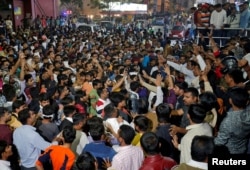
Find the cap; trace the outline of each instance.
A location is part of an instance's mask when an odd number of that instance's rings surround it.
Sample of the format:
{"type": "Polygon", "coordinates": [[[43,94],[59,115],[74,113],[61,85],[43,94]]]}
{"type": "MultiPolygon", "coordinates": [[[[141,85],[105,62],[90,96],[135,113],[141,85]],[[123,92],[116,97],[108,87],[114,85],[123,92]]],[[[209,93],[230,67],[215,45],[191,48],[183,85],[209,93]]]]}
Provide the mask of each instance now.
{"type": "Polygon", "coordinates": [[[204,3],[204,5],[203,3],[201,7],[204,8],[209,8],[209,5],[206,3],[204,3]]]}

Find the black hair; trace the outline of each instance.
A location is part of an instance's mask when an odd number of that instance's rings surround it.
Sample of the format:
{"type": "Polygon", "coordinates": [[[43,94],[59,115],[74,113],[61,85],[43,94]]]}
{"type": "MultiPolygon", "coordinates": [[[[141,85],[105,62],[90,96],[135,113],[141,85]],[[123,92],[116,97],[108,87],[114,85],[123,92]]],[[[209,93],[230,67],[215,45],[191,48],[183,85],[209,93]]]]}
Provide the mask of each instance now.
{"type": "Polygon", "coordinates": [[[31,111],[27,108],[26,108],[22,110],[21,110],[18,115],[18,120],[24,125],[28,124],[27,123],[28,118],[30,118],[30,114],[29,111],[31,111]]]}
{"type": "Polygon", "coordinates": [[[234,88],[229,91],[229,95],[232,102],[235,106],[242,109],[243,107],[243,109],[246,108],[249,103],[249,94],[247,90],[243,88],[237,87],[235,88],[234,88]]]}
{"type": "Polygon", "coordinates": [[[75,163],[75,167],[74,170],[96,170],[96,165],[95,167],[96,160],[94,156],[89,152],[87,152],[83,151],[79,156],[77,159],[75,163]]]}
{"type": "Polygon", "coordinates": [[[249,42],[247,42],[244,46],[245,53],[250,53],[250,47],[249,49],[250,44],[250,40],[249,42]]]}
{"type": "Polygon", "coordinates": [[[32,78],[32,75],[30,74],[25,74],[24,79],[27,84],[28,80],[32,78]]]}
{"type": "Polygon", "coordinates": [[[138,114],[144,114],[148,113],[148,110],[149,104],[148,100],[143,98],[139,98],[138,103],[138,114]]]}
{"type": "Polygon", "coordinates": [[[187,82],[183,81],[185,82],[176,82],[175,85],[176,86],[185,91],[188,87],[188,86],[187,82]]]}
{"type": "Polygon", "coordinates": [[[13,97],[16,97],[16,91],[14,87],[15,86],[13,86],[9,84],[4,84],[3,87],[3,91],[2,89],[3,93],[4,97],[5,95],[6,101],[11,101],[15,98],[13,97]]]}
{"type": "Polygon", "coordinates": [[[134,139],[135,133],[134,129],[130,126],[128,125],[121,125],[118,132],[119,136],[120,137],[124,140],[125,144],[130,145],[133,139],[134,139]]]}
{"type": "Polygon", "coordinates": [[[83,114],[77,113],[75,114],[74,114],[72,118],[73,118],[73,125],[77,125],[81,122],[85,120],[86,118],[83,114]]]}
{"type": "Polygon", "coordinates": [[[84,130],[85,130],[86,134],[88,134],[90,129],[95,128],[99,126],[102,126],[103,124],[103,119],[99,117],[95,116],[92,117],[88,119],[87,120],[84,130]]]}
{"type": "Polygon", "coordinates": [[[3,115],[4,116],[5,113],[8,112],[8,109],[4,107],[0,107],[0,119],[3,115]]]}
{"type": "Polygon", "coordinates": [[[17,112],[15,110],[19,108],[24,105],[25,105],[25,102],[21,100],[15,100],[12,105],[12,111],[15,112],[17,112]]]}
{"type": "Polygon", "coordinates": [[[47,105],[45,106],[44,106],[42,110],[43,112],[43,118],[45,119],[49,119],[54,118],[50,116],[52,115],[53,116],[55,112],[52,105],[47,105]]]}
{"type": "Polygon", "coordinates": [[[191,104],[189,107],[188,113],[192,122],[197,123],[201,123],[203,122],[205,117],[206,117],[206,111],[203,105],[199,104],[191,104]]]}
{"type": "Polygon", "coordinates": [[[74,101],[72,97],[68,96],[65,96],[65,97],[61,99],[60,103],[65,106],[68,105],[74,101]]]}
{"type": "Polygon", "coordinates": [[[121,69],[120,73],[116,76],[115,77],[115,81],[117,82],[123,78],[123,76],[119,74],[122,74],[124,71],[124,69],[121,69]]]}
{"type": "Polygon", "coordinates": [[[163,103],[159,104],[156,108],[156,112],[157,118],[159,123],[169,123],[170,121],[170,119],[171,109],[167,103],[163,103]]]}
{"type": "Polygon", "coordinates": [[[64,142],[67,143],[72,143],[74,140],[76,136],[76,130],[72,127],[74,126],[66,126],[63,130],[62,135],[64,139],[64,142]]]}
{"type": "Polygon", "coordinates": [[[147,117],[142,115],[139,115],[134,118],[134,122],[135,126],[137,126],[140,130],[144,132],[149,131],[152,129],[152,121],[148,118],[147,117]]]}
{"type": "Polygon", "coordinates": [[[111,102],[117,107],[119,103],[123,101],[124,99],[125,101],[125,97],[121,94],[116,92],[112,93],[111,92],[110,98],[111,102]]]}
{"type": "Polygon", "coordinates": [[[48,101],[49,99],[48,95],[45,93],[41,93],[39,96],[39,100],[40,102],[44,101],[48,101]]]}
{"type": "Polygon", "coordinates": [[[102,83],[102,81],[98,79],[94,79],[92,83],[93,87],[97,86],[97,85],[102,83]]]}
{"type": "Polygon", "coordinates": [[[243,73],[241,70],[237,69],[232,69],[234,70],[229,70],[226,74],[233,79],[233,81],[237,84],[244,82],[243,73]]]}
{"type": "Polygon", "coordinates": [[[28,107],[30,111],[34,111],[35,115],[36,114],[38,113],[40,109],[40,105],[38,100],[33,100],[29,103],[28,107]]]}
{"type": "Polygon", "coordinates": [[[208,155],[212,154],[215,146],[213,137],[209,137],[209,136],[204,135],[202,136],[195,136],[192,141],[191,146],[191,156],[194,161],[203,162],[208,158],[208,155]]]}
{"type": "Polygon", "coordinates": [[[194,97],[198,97],[199,96],[199,92],[198,89],[197,89],[193,87],[191,87],[187,88],[184,92],[185,93],[192,93],[190,94],[194,97]]]}
{"type": "Polygon", "coordinates": [[[151,132],[145,132],[140,139],[141,146],[146,154],[153,155],[158,154],[160,151],[159,141],[158,137],[155,133],[151,132]]]}
{"type": "Polygon", "coordinates": [[[222,154],[223,152],[223,157],[226,158],[226,157],[230,157],[230,152],[227,146],[225,145],[215,145],[214,148],[213,153],[211,153],[215,156],[222,156],[221,152],[222,154]]]}
{"type": "Polygon", "coordinates": [[[217,98],[215,94],[211,92],[207,91],[205,92],[200,94],[199,97],[199,103],[201,103],[207,112],[212,110],[213,108],[217,108],[218,106],[217,98]]]}
{"type": "Polygon", "coordinates": [[[30,96],[32,97],[32,101],[34,99],[37,99],[39,95],[40,91],[39,87],[31,87],[30,90],[30,96]]]}
{"type": "Polygon", "coordinates": [[[103,87],[101,87],[96,90],[99,97],[100,95],[101,97],[101,93],[102,94],[104,89],[106,88],[103,87]]]}
{"type": "Polygon", "coordinates": [[[223,5],[219,3],[213,6],[216,8],[221,8],[222,6],[223,5]]]}
{"type": "Polygon", "coordinates": [[[8,143],[6,141],[2,140],[0,140],[0,159],[2,159],[2,153],[4,153],[6,149],[6,148],[8,145],[8,143]]]}
{"type": "Polygon", "coordinates": [[[130,83],[130,89],[135,92],[140,86],[140,82],[136,81],[134,81],[130,83]]]}
{"type": "Polygon", "coordinates": [[[116,111],[116,108],[114,104],[112,103],[110,103],[104,107],[104,114],[105,112],[104,116],[104,120],[109,119],[107,118],[111,118],[112,114],[116,111]]]}
{"type": "Polygon", "coordinates": [[[105,131],[104,125],[103,124],[98,126],[97,126],[94,128],[90,128],[89,132],[93,140],[96,141],[101,140],[102,135],[104,135],[105,131]]]}
{"type": "Polygon", "coordinates": [[[66,105],[65,107],[64,105],[63,111],[65,116],[67,117],[75,112],[76,110],[75,106],[71,105],[66,105]]]}
{"type": "Polygon", "coordinates": [[[67,80],[68,79],[67,75],[63,74],[60,74],[57,76],[58,84],[60,84],[62,80],[67,80]]]}
{"type": "Polygon", "coordinates": [[[74,63],[75,63],[77,62],[73,59],[69,59],[71,60],[68,60],[68,64],[70,65],[74,63]]]}

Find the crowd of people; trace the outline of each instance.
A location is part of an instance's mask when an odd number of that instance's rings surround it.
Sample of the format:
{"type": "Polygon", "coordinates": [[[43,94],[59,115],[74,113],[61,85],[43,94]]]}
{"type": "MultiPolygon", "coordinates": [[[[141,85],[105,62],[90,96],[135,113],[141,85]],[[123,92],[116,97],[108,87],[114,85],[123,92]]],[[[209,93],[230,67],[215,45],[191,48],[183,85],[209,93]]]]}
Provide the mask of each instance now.
{"type": "MultiPolygon", "coordinates": [[[[191,30],[196,29],[194,28],[200,29],[199,32],[206,36],[207,32],[209,32],[211,28],[212,30],[213,28],[213,36],[217,38],[215,39],[218,44],[222,44],[224,47],[226,40],[230,38],[228,37],[238,36],[238,35],[242,36],[246,36],[249,31],[250,25],[249,27],[250,18],[249,3],[250,2],[246,1],[245,2],[241,4],[231,3],[228,2],[223,4],[209,5],[211,4],[198,4],[197,8],[193,7],[190,9],[192,14],[191,20],[192,22],[191,30]]],[[[193,34],[197,34],[196,32],[193,34]]]]}
{"type": "Polygon", "coordinates": [[[0,33],[0,170],[43,170],[56,169],[95,170],[103,169],[114,170],[148,170],[173,169],[177,170],[188,169],[208,169],[208,156],[223,150],[223,154],[241,154],[250,153],[249,139],[250,129],[250,110],[249,100],[250,88],[250,38],[238,35],[232,36],[222,48],[212,36],[216,33],[210,30],[206,35],[210,43],[209,47],[201,30],[199,43],[193,41],[172,45],[170,39],[161,39],[153,34],[144,33],[140,35],[133,31],[134,27],[124,33],[118,29],[108,34],[104,32],[82,32],[67,26],[51,27],[47,26],[41,29],[32,28],[18,31],[14,33],[8,29],[0,33]]]}

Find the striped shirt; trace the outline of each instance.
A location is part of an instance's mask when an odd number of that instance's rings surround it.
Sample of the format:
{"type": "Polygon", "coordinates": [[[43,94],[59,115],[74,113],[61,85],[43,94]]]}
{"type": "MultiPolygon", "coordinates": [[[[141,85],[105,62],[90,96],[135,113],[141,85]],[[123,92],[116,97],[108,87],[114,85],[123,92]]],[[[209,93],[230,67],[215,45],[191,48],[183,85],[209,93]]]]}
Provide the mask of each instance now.
{"type": "Polygon", "coordinates": [[[137,170],[141,167],[142,163],[143,159],[144,161],[144,156],[143,152],[141,148],[137,146],[127,145],[129,146],[122,146],[117,149],[118,153],[113,157],[112,163],[112,167],[108,168],[111,170],[111,169],[120,170],[137,170]]]}
{"type": "Polygon", "coordinates": [[[210,12],[205,12],[207,13],[201,12],[201,21],[204,27],[205,26],[209,26],[210,20],[210,12]]]}

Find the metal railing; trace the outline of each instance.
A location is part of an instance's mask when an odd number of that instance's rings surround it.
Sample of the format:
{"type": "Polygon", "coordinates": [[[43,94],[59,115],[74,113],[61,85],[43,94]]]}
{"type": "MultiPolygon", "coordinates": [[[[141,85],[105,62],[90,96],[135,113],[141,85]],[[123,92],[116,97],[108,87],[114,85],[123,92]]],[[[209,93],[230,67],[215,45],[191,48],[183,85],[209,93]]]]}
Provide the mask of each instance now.
{"type": "MultiPolygon", "coordinates": [[[[210,27],[208,28],[202,27],[198,27],[196,28],[197,34],[196,38],[197,44],[198,44],[200,40],[201,36],[199,36],[198,31],[201,30],[207,30],[207,29],[211,31],[214,30],[223,30],[221,31],[225,30],[225,31],[229,30],[240,31],[238,32],[243,31],[243,33],[241,34],[237,34],[242,37],[247,37],[248,35],[248,31],[250,31],[250,28],[242,29],[244,28],[231,28],[215,29],[210,27]]],[[[220,37],[215,36],[211,37],[214,39],[218,39],[220,40],[220,44],[219,44],[221,48],[223,46],[222,41],[223,40],[227,40],[232,38],[233,37],[226,36],[220,37]]],[[[203,39],[204,38],[208,39],[209,37],[205,35],[203,35],[203,39]]],[[[210,41],[208,45],[209,47],[210,45],[210,41]]]]}

